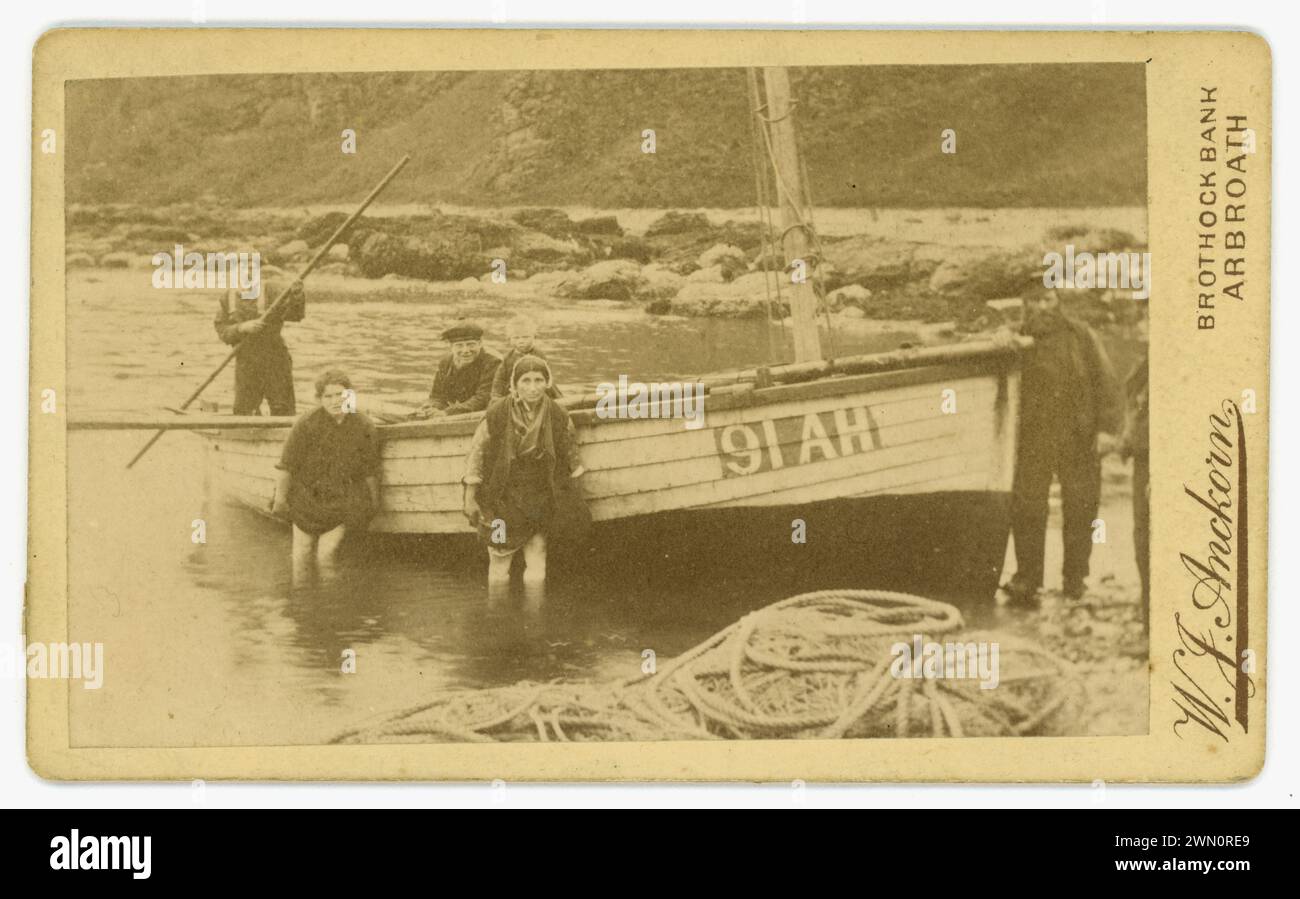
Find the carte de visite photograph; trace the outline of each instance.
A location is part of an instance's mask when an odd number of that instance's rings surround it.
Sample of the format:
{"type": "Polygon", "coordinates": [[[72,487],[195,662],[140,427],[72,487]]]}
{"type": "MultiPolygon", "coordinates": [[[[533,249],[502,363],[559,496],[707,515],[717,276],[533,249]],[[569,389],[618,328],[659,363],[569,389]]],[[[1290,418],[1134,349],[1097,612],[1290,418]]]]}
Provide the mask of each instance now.
{"type": "Polygon", "coordinates": [[[1161,301],[1148,246],[1147,74],[1141,62],[284,73],[67,80],[63,145],[66,392],[67,440],[67,622],[71,748],[277,747],[343,744],[1130,736],[1149,733],[1148,306],[1161,301]]]}

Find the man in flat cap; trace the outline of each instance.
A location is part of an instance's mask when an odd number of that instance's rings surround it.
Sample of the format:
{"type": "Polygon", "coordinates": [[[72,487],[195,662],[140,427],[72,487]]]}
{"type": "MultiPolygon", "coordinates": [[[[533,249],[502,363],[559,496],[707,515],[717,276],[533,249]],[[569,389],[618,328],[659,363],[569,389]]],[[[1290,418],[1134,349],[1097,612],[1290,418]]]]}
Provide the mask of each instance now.
{"type": "Polygon", "coordinates": [[[420,418],[439,417],[485,410],[489,403],[494,377],[501,359],[482,348],[483,329],[474,323],[460,322],[444,331],[442,338],[450,345],[450,353],[440,361],[434,377],[429,399],[415,415],[420,418]]]}

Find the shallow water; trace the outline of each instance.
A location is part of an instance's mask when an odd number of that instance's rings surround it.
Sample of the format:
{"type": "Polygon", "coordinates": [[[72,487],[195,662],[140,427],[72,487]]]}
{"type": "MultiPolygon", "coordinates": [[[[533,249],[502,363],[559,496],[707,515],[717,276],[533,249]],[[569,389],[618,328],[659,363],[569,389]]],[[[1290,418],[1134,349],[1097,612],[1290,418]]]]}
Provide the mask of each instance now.
{"type": "MultiPolygon", "coordinates": [[[[511,316],[526,310],[539,324],[537,345],[549,358],[557,381],[568,392],[603,381],[617,381],[619,374],[647,381],[793,359],[789,327],[769,326],[777,355],[769,357],[768,327],[764,322],[649,316],[630,304],[539,299],[515,293],[404,293],[382,281],[369,293],[366,282],[351,278],[347,290],[322,291],[303,322],[286,324],[284,334],[294,359],[299,408],[312,400],[312,378],[327,366],[340,365],[350,372],[362,398],[417,405],[429,389],[431,375],[446,349],[438,334],[462,317],[476,320],[487,329],[485,347],[501,356],[507,351],[504,329],[511,316]]],[[[229,348],[219,341],[211,324],[219,305],[219,291],[154,290],[147,270],[74,271],[69,278],[69,402],[72,413],[157,411],[180,403],[222,359],[229,348]]],[[[864,329],[834,335],[839,354],[888,350],[917,336],[906,329],[864,329]]],[[[229,411],[233,397],[233,370],[227,370],[202,396],[229,411]]]]}
{"type": "MultiPolygon", "coordinates": [[[[663,659],[679,654],[749,611],[790,594],[757,571],[716,581],[628,578],[618,557],[578,577],[553,578],[541,609],[518,592],[494,606],[487,603],[483,560],[430,540],[380,538],[353,547],[333,581],[301,587],[291,585],[288,532],[268,520],[225,502],[209,488],[202,441],[182,432],[170,432],[134,470],[122,468],[148,432],[69,434],[69,640],[105,643],[104,687],[94,692],[70,685],[74,746],[272,745],[320,742],[372,715],[418,703],[433,690],[565,677],[613,680],[637,675],[646,649],[663,659]],[[355,674],[340,671],[348,650],[355,656],[355,674]],[[198,521],[203,522],[205,542],[194,542],[198,521]]],[[[69,411],[79,413],[152,410],[179,403],[225,354],[211,327],[216,295],[151,290],[147,272],[77,272],[69,279],[69,411]]],[[[327,363],[343,362],[365,396],[401,403],[418,402],[442,348],[434,335],[460,314],[476,315],[498,337],[510,310],[495,297],[427,299],[417,302],[376,299],[365,293],[310,306],[307,321],[287,327],[300,403],[311,395],[310,378],[327,363]]],[[[626,374],[648,380],[765,362],[767,342],[763,323],[656,319],[617,304],[553,302],[533,310],[540,323],[539,345],[550,355],[559,381],[571,389],[626,374]]],[[[914,336],[903,330],[839,336],[841,352],[885,350],[914,336]]],[[[862,586],[832,570],[810,571],[808,588],[862,586]]],[[[1125,527],[1113,524],[1109,566],[1124,570],[1125,527]]],[[[206,395],[229,409],[234,374],[227,370],[206,395]]],[[[1106,499],[1118,523],[1127,517],[1122,495],[1106,499]]],[[[971,624],[996,623],[997,611],[972,611],[971,624]]]]}
{"type": "MultiPolygon", "coordinates": [[[[488,685],[564,676],[610,678],[636,675],[646,648],[666,657],[684,650],[769,598],[758,584],[735,584],[720,597],[716,585],[688,583],[667,590],[626,583],[616,572],[590,572],[586,583],[552,583],[543,611],[527,613],[521,599],[489,610],[481,563],[450,557],[433,541],[381,540],[350,556],[335,582],[297,590],[290,585],[289,536],[283,529],[209,492],[202,442],[190,434],[170,432],[134,470],[122,468],[148,433],[72,432],[70,440],[70,638],[105,643],[105,687],[93,692],[74,687],[73,737],[78,745],[272,744],[320,741],[371,711],[411,704],[435,687],[488,685]],[[340,673],[344,649],[356,652],[356,674],[340,673]],[[206,543],[193,543],[194,521],[204,521],[206,543]]],[[[66,400],[71,414],[141,411],[178,404],[225,354],[210,324],[218,303],[215,293],[152,290],[147,271],[90,271],[70,277],[69,389],[66,400]]],[[[484,322],[500,350],[503,322],[514,311],[492,296],[378,300],[363,292],[311,306],[306,321],[286,327],[301,410],[315,373],[328,364],[343,363],[365,399],[415,405],[425,393],[443,346],[435,337],[454,318],[469,314],[484,322]]],[[[658,319],[616,304],[555,302],[535,308],[540,340],[560,383],[571,390],[624,374],[648,380],[765,362],[768,342],[763,323],[658,319]]],[[[900,331],[840,338],[844,351],[881,351],[914,336],[900,331]]],[[[230,409],[234,375],[228,369],[204,396],[230,409]]]]}

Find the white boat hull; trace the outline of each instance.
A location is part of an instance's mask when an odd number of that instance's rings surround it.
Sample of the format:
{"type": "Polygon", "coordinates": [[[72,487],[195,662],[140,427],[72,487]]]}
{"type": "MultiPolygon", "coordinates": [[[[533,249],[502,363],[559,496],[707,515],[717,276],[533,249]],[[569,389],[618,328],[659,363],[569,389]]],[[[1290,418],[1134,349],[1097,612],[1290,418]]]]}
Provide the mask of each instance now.
{"type": "MultiPolygon", "coordinates": [[[[932,365],[711,394],[706,398],[703,427],[692,431],[681,418],[601,419],[592,410],[572,411],[581,462],[587,470],[580,482],[598,530],[593,553],[641,554],[691,576],[714,576],[728,558],[744,570],[761,556],[771,571],[808,571],[810,566],[842,569],[846,560],[864,567],[858,582],[896,589],[967,590],[991,597],[1005,552],[1016,441],[1019,377],[1014,355],[966,358],[932,365]],[[790,540],[795,519],[807,526],[806,545],[790,540]]],[[[461,512],[463,464],[479,415],[455,420],[382,425],[382,511],[371,523],[371,532],[471,539],[472,532],[461,512]]],[[[268,514],[286,428],[206,430],[215,480],[239,503],[268,514]]]]}
{"type": "MultiPolygon", "coordinates": [[[[602,521],[694,509],[796,505],[835,499],[951,491],[1008,492],[1012,481],[1018,377],[1014,370],[980,371],[978,366],[949,365],[819,380],[705,399],[704,427],[692,430],[680,419],[601,419],[591,411],[573,412],[581,461],[587,470],[581,481],[594,520],[602,521]]],[[[471,534],[461,511],[464,462],[475,421],[383,425],[382,511],[372,523],[371,531],[428,534],[471,534]]],[[[271,504],[279,455],[288,429],[209,431],[212,460],[225,491],[246,505],[263,512],[271,504]]]]}

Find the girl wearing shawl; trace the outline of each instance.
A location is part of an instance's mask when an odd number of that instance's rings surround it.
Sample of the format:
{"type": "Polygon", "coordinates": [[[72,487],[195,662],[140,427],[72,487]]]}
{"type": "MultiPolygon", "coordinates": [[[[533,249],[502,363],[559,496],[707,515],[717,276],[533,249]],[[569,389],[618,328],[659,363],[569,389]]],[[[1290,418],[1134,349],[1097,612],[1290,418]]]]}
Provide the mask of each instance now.
{"type": "Polygon", "coordinates": [[[464,478],[464,513],[488,545],[490,585],[508,581],[513,558],[522,547],[525,582],[538,583],[545,579],[547,536],[557,527],[557,507],[571,505],[578,497],[572,481],[584,471],[577,463],[568,414],[547,395],[553,379],[547,362],[535,356],[523,355],[515,362],[510,377],[510,393],[491,402],[474,435],[464,478]]]}

